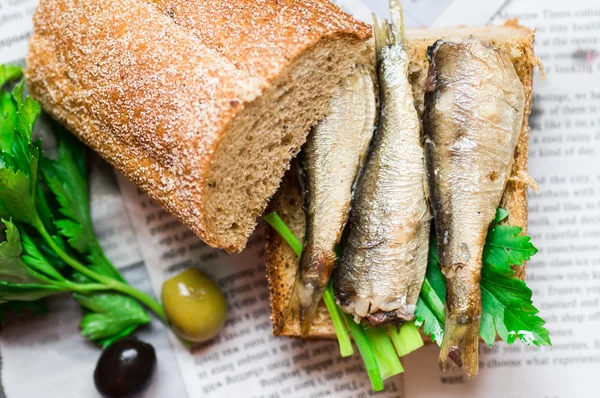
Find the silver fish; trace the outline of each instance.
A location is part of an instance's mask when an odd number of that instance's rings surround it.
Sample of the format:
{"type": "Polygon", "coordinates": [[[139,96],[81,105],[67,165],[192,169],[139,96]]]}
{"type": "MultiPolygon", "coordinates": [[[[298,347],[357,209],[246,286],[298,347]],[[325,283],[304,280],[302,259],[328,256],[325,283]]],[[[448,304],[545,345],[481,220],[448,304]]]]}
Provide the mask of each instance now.
{"type": "Polygon", "coordinates": [[[302,335],[308,335],[316,309],[329,282],[336,258],[335,250],[347,221],[351,203],[353,185],[366,156],[370,142],[374,132],[376,113],[375,95],[373,78],[366,67],[358,65],[350,76],[344,80],[332,102],[332,112],[326,117],[312,130],[300,155],[306,223],[305,243],[288,313],[299,309],[302,335]]]}
{"type": "Polygon", "coordinates": [[[381,107],[379,122],[372,147],[362,176],[358,184],[349,221],[349,233],[340,259],[334,270],[333,285],[337,301],[344,311],[354,316],[357,322],[364,320],[375,326],[415,319],[414,313],[426,270],[431,218],[427,197],[426,176],[420,121],[414,104],[412,88],[408,76],[409,59],[405,48],[401,7],[399,1],[391,1],[390,6],[392,25],[384,21],[381,27],[375,19],[375,31],[381,107]]]}
{"type": "Polygon", "coordinates": [[[482,253],[488,228],[494,216],[510,173],[514,153],[523,121],[525,98],[522,85],[510,59],[499,50],[476,38],[472,37],[461,43],[439,41],[428,50],[430,65],[426,88],[424,126],[429,179],[440,261],[447,287],[445,330],[440,356],[441,365],[446,369],[448,356],[472,378],[478,374],[478,347],[481,312],[480,278],[482,262],[482,253]]]}

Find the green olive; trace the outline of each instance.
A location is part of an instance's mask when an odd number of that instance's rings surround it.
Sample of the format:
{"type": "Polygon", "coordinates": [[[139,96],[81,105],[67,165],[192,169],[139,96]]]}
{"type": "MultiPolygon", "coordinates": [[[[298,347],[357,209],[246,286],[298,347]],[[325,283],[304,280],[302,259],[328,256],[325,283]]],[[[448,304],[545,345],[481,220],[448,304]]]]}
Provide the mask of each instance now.
{"type": "Polygon", "coordinates": [[[227,314],[227,303],[224,295],[215,282],[210,279],[206,274],[197,269],[191,267],[180,274],[164,282],[162,292],[163,306],[172,328],[180,337],[192,342],[202,342],[215,337],[224,325],[227,314]]]}

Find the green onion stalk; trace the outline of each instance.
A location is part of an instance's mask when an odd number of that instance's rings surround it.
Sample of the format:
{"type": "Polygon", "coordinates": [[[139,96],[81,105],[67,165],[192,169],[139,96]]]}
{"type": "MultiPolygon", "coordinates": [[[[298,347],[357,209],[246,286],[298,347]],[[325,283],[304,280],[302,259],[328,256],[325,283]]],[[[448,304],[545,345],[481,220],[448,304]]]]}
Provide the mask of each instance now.
{"type": "MultiPolygon", "coordinates": [[[[350,337],[352,337],[362,359],[374,391],[381,391],[384,387],[383,380],[403,372],[403,368],[399,358],[415,350],[423,345],[423,341],[417,328],[413,322],[407,322],[400,327],[392,326],[387,328],[379,327],[367,327],[356,323],[351,316],[343,312],[336,302],[331,284],[329,284],[324,293],[323,300],[330,316],[339,344],[341,357],[347,357],[354,353],[350,337]]],[[[291,231],[275,211],[264,217],[265,222],[271,226],[288,244],[299,258],[303,249],[302,244],[291,231]]]]}

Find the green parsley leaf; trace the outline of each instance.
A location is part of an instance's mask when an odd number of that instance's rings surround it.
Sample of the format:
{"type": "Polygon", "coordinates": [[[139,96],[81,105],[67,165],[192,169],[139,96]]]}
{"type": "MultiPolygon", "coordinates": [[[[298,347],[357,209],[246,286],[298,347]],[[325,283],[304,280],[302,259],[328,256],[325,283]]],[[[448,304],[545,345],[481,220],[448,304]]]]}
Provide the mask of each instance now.
{"type": "Polygon", "coordinates": [[[134,332],[137,327],[137,325],[133,325],[131,326],[123,329],[121,332],[114,335],[101,341],[102,348],[106,348],[118,340],[129,335],[134,332]]]}
{"type": "Polygon", "coordinates": [[[31,190],[31,178],[21,170],[14,170],[10,168],[0,168],[0,217],[5,218],[11,217],[16,222],[24,222],[33,225],[38,220],[33,193],[31,190]]]}
{"type": "Polygon", "coordinates": [[[130,333],[138,326],[149,323],[151,319],[140,304],[134,299],[130,297],[115,293],[100,293],[89,295],[83,295],[75,292],[74,296],[80,303],[85,308],[92,311],[83,317],[80,325],[83,335],[87,336],[92,340],[101,343],[116,336],[121,337],[130,333]]]}
{"type": "Polygon", "coordinates": [[[76,157],[85,159],[85,149],[76,139],[65,132],[62,128],[55,124],[53,128],[57,141],[57,160],[45,159],[43,173],[48,186],[54,194],[59,205],[59,211],[66,219],[57,221],[56,225],[61,233],[72,247],[80,253],[85,254],[89,252],[90,247],[96,240],[92,225],[89,206],[88,189],[85,166],[85,161],[76,161],[76,157]]]}
{"type": "MultiPolygon", "coordinates": [[[[508,216],[508,211],[499,208],[495,219],[490,226],[483,253],[482,278],[481,276],[482,310],[480,336],[489,345],[493,345],[497,334],[510,345],[518,338],[526,345],[550,345],[549,332],[542,326],[546,323],[537,315],[538,311],[532,304],[531,291],[523,281],[515,278],[510,265],[519,266],[538,251],[530,242],[530,237],[521,235],[522,228],[498,224],[508,216]]],[[[416,312],[418,326],[423,325],[424,332],[440,345],[443,337],[445,295],[446,297],[445,280],[440,268],[435,236],[432,236],[426,276],[417,306],[416,312]]]]}
{"type": "MultiPolygon", "coordinates": [[[[5,152],[10,152],[12,143],[14,142],[15,127],[17,123],[17,114],[18,108],[17,103],[14,99],[15,90],[12,94],[6,91],[0,91],[0,151],[5,152]]],[[[2,65],[0,65],[0,88],[9,81],[18,78],[21,74],[20,68],[2,65]]],[[[20,91],[22,96],[22,86],[16,89],[17,96],[20,91]]]]}
{"type": "MultiPolygon", "coordinates": [[[[41,113],[40,104],[24,95],[25,85],[24,81],[14,87],[11,93],[0,89],[0,217],[11,220],[7,227],[7,241],[0,244],[0,304],[7,303],[5,307],[18,308],[21,304],[12,302],[37,300],[46,296],[66,291],[75,292],[82,305],[94,313],[87,313],[82,322],[83,333],[98,341],[108,342],[131,333],[137,326],[151,321],[140,303],[144,303],[157,314],[163,322],[167,322],[163,309],[155,299],[129,286],[105,255],[94,234],[90,215],[84,146],[55,123],[54,128],[63,134],[57,138],[57,158],[54,162],[42,157],[45,179],[38,179],[38,167],[42,152],[41,141],[32,142],[34,126],[41,113]]],[[[2,84],[19,76],[20,72],[13,68],[0,66],[0,80],[2,84]]]]}
{"type": "MultiPolygon", "coordinates": [[[[482,310],[480,329],[480,336],[485,343],[490,347],[494,344],[497,335],[506,335],[508,334],[502,320],[496,325],[494,320],[495,316],[503,316],[499,313],[495,313],[492,305],[487,302],[489,299],[493,300],[493,296],[489,296],[482,292],[482,310]],[[484,305],[487,310],[483,310],[484,305]]],[[[438,345],[442,345],[439,342],[438,345]]]]}
{"type": "Polygon", "coordinates": [[[62,219],[55,222],[55,224],[59,231],[61,235],[65,237],[70,246],[72,247],[80,253],[86,253],[89,248],[89,242],[85,233],[85,231],[82,225],[71,220],[62,219]]]}
{"type": "Polygon", "coordinates": [[[23,249],[23,254],[21,257],[24,263],[30,268],[52,279],[59,281],[64,281],[64,278],[38,248],[30,236],[30,235],[23,231],[21,233],[21,237],[23,249]]]}
{"type": "Polygon", "coordinates": [[[98,242],[93,229],[89,205],[87,175],[85,160],[86,150],[82,143],[56,123],[52,123],[52,129],[57,141],[57,160],[43,159],[43,173],[47,184],[58,202],[60,216],[67,217],[54,222],[60,233],[66,238],[69,245],[81,254],[87,254],[86,258],[93,267],[94,271],[120,281],[124,281],[122,276],[106,258],[103,251],[98,242]]]}
{"type": "Polygon", "coordinates": [[[14,224],[10,221],[2,220],[6,228],[6,241],[0,243],[0,278],[4,281],[18,283],[39,283],[40,281],[21,259],[22,247],[19,232],[14,224]]]}
{"type": "Polygon", "coordinates": [[[32,186],[35,186],[37,179],[37,162],[41,151],[40,144],[36,145],[32,142],[33,126],[39,117],[41,112],[41,108],[39,104],[28,96],[23,101],[23,94],[24,80],[13,89],[13,101],[15,105],[16,111],[14,130],[14,137],[8,156],[4,155],[6,161],[7,156],[11,161],[6,163],[14,168],[22,171],[32,178],[32,186]],[[32,162],[35,160],[35,168],[32,162]]]}
{"type": "Polygon", "coordinates": [[[10,81],[18,79],[22,75],[22,71],[20,67],[13,65],[0,65],[0,88],[10,81]]]}
{"type": "MultiPolygon", "coordinates": [[[[28,237],[34,244],[37,249],[41,254],[51,265],[59,270],[63,269],[67,266],[64,261],[43,238],[38,235],[33,233],[27,235],[28,237]]],[[[52,240],[59,246],[65,251],[65,244],[62,240],[60,236],[51,235],[52,240]]]]}
{"type": "Polygon", "coordinates": [[[41,113],[41,108],[38,102],[35,101],[28,96],[20,105],[17,114],[17,122],[15,127],[17,131],[27,138],[31,139],[33,131],[33,127],[41,113]]]}
{"type": "Polygon", "coordinates": [[[512,265],[520,266],[524,261],[528,261],[533,255],[537,253],[537,250],[530,241],[530,236],[521,235],[523,229],[517,226],[501,225],[499,224],[508,214],[504,209],[498,209],[496,218],[489,228],[483,253],[483,262],[497,267],[508,268],[512,265]]]}
{"type": "Polygon", "coordinates": [[[17,106],[17,109],[20,109],[23,104],[23,100],[25,88],[25,82],[24,80],[17,84],[16,84],[13,90],[12,96],[17,106]]]}
{"type": "Polygon", "coordinates": [[[39,104],[28,97],[25,101],[18,102],[17,98],[22,96],[18,88],[23,86],[17,86],[13,93],[13,100],[16,111],[16,127],[17,134],[13,134],[13,139],[10,145],[10,151],[6,151],[6,145],[2,153],[3,163],[0,173],[0,215],[5,218],[12,217],[15,222],[24,222],[34,226],[39,220],[37,213],[36,204],[34,199],[36,194],[39,152],[39,147],[30,143],[32,127],[40,112],[39,104]]]}
{"type": "MultiPolygon", "coordinates": [[[[48,200],[47,193],[50,190],[39,180],[36,192],[36,196],[35,198],[38,215],[41,221],[48,233],[56,238],[58,237],[58,231],[54,223],[54,215],[53,213],[54,209],[48,200]]],[[[62,239],[53,239],[64,248],[65,246],[62,241],[62,239]]],[[[41,168],[43,171],[44,167],[43,158],[42,159],[41,168]]],[[[58,205],[54,206],[58,208],[58,205]]]]}
{"type": "Polygon", "coordinates": [[[430,336],[431,340],[436,344],[441,345],[443,339],[444,329],[444,318],[440,319],[431,311],[430,306],[423,301],[422,296],[419,296],[415,313],[416,317],[415,324],[418,328],[423,327],[423,332],[426,336],[430,336]]]}
{"type": "Polygon", "coordinates": [[[428,282],[436,293],[438,297],[446,297],[446,285],[445,278],[441,271],[439,258],[438,251],[438,243],[435,237],[435,233],[432,233],[430,239],[429,251],[428,258],[428,266],[427,270],[426,275],[428,282]]]}
{"type": "Polygon", "coordinates": [[[507,268],[497,267],[486,264],[482,269],[481,285],[483,314],[480,335],[489,346],[494,343],[496,332],[506,343],[511,344],[518,338],[526,345],[551,345],[548,330],[544,328],[545,321],[535,314],[539,312],[532,304],[532,292],[523,281],[513,277],[515,272],[507,268]]]}
{"type": "Polygon", "coordinates": [[[15,128],[17,120],[17,112],[16,105],[14,104],[12,95],[7,92],[2,91],[0,94],[0,151],[4,152],[8,152],[11,150],[11,146],[14,140],[15,128]]]}

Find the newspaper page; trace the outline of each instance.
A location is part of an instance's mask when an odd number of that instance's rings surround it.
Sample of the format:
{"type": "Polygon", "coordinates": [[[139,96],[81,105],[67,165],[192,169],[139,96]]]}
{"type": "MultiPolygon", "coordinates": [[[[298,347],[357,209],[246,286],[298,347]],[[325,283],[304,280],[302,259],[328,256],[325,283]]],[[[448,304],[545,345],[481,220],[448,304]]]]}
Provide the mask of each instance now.
{"type": "Polygon", "coordinates": [[[32,31],[32,17],[38,2],[37,0],[2,0],[0,3],[0,62],[6,63],[11,62],[18,62],[22,60],[26,53],[27,43],[32,31]]]}
{"type": "Polygon", "coordinates": [[[533,299],[551,333],[552,347],[526,347],[518,342],[511,346],[498,342],[490,349],[481,346],[480,374],[476,380],[470,381],[460,372],[441,373],[437,364],[438,347],[430,346],[408,357],[405,363],[406,396],[424,398],[457,397],[492,398],[564,398],[600,396],[594,384],[600,365],[600,224],[600,4],[594,0],[545,0],[514,0],[500,11],[494,22],[501,23],[510,18],[518,18],[521,24],[537,29],[535,50],[545,67],[546,79],[542,80],[539,73],[534,83],[534,99],[531,119],[530,165],[529,171],[539,185],[539,192],[531,192],[529,207],[530,214],[529,233],[539,252],[527,266],[527,282],[534,292],[533,299]]]}

